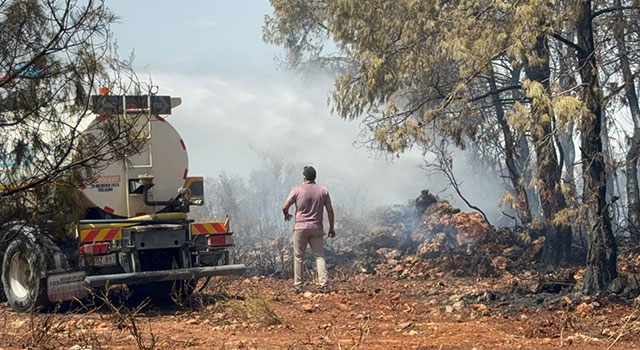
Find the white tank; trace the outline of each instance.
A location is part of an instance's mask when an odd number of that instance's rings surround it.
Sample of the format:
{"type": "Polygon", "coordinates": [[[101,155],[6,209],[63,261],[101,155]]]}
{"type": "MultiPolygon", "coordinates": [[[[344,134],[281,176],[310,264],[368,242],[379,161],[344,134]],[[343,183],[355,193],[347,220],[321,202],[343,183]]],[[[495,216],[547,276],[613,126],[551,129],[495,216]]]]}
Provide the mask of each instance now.
{"type": "MultiPolygon", "coordinates": [[[[165,207],[159,206],[152,207],[145,205],[138,176],[143,174],[154,176],[154,186],[149,190],[148,201],[169,201],[176,197],[178,189],[183,186],[188,172],[188,157],[184,142],[172,125],[160,116],[143,116],[141,123],[145,125],[146,131],[144,136],[148,139],[141,153],[129,157],[124,161],[119,161],[101,166],[101,170],[88,182],[81,187],[82,192],[89,204],[111,214],[122,217],[131,217],[158,212],[165,207]]],[[[97,117],[89,125],[85,133],[94,131],[101,118],[97,117]]]]}

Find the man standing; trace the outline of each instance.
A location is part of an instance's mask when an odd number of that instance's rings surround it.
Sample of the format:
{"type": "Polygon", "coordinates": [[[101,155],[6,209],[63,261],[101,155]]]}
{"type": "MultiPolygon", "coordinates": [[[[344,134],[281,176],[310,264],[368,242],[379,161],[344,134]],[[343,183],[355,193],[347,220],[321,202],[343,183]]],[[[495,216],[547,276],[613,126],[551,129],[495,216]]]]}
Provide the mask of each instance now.
{"type": "Polygon", "coordinates": [[[328,237],[335,237],[334,222],[334,213],[327,188],[315,183],[316,171],[312,166],[305,166],[303,170],[303,184],[294,187],[282,207],[285,221],[290,221],[293,216],[289,212],[289,208],[295,204],[294,246],[294,293],[298,294],[303,291],[302,277],[304,261],[307,245],[310,245],[312,253],[315,258],[318,278],[322,293],[329,293],[329,288],[327,282],[327,273],[324,255],[324,245],[323,212],[326,207],[330,227],[328,233],[328,237]]]}

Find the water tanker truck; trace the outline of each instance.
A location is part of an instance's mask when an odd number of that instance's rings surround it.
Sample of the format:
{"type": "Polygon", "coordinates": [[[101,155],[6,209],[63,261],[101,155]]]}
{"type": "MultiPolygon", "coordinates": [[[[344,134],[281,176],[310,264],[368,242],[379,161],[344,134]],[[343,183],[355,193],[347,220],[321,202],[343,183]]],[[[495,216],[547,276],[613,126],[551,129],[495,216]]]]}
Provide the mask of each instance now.
{"type": "Polygon", "coordinates": [[[210,222],[195,222],[188,217],[190,206],[203,204],[204,198],[203,178],[188,176],[188,157],[185,144],[176,130],[162,115],[170,114],[182,101],[178,98],[167,96],[126,96],[105,95],[91,97],[95,117],[85,130],[85,137],[98,132],[100,123],[106,118],[137,116],[144,140],[140,149],[134,154],[118,160],[102,162],[94,175],[79,188],[83,204],[81,219],[45,230],[28,225],[23,222],[5,223],[2,232],[5,248],[2,261],[2,286],[7,299],[12,308],[20,312],[28,312],[60,302],[87,297],[92,291],[114,285],[125,285],[137,298],[167,296],[177,289],[185,293],[191,293],[198,279],[221,275],[242,275],[245,271],[245,265],[233,263],[231,251],[234,244],[234,238],[228,218],[210,222]],[[61,231],[65,239],[59,239],[61,231]]]}

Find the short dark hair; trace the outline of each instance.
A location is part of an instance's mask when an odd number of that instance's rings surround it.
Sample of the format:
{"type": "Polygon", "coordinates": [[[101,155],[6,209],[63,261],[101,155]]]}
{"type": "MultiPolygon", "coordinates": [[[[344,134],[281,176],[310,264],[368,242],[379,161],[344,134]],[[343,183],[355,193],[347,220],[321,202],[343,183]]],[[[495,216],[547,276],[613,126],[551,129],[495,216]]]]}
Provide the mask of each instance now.
{"type": "Polygon", "coordinates": [[[316,177],[316,171],[314,167],[310,166],[305,166],[303,169],[303,175],[307,180],[311,181],[315,181],[316,177]]]}

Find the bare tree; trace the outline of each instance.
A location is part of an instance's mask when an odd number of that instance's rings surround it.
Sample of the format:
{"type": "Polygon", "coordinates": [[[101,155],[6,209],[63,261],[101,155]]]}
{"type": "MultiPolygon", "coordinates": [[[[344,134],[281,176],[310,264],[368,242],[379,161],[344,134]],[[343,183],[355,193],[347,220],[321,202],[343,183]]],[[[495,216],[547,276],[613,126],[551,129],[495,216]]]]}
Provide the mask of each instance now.
{"type": "Polygon", "coordinates": [[[89,178],[100,164],[137,152],[142,142],[143,121],[138,116],[116,117],[103,116],[96,119],[89,96],[98,94],[101,87],[102,93],[125,94],[145,93],[131,67],[130,60],[122,60],[117,56],[109,27],[117,18],[106,6],[104,0],[0,0],[0,120],[0,132],[3,141],[0,147],[0,204],[3,221],[34,217],[31,212],[46,210],[47,206],[60,209],[62,199],[77,203],[72,186],[89,178]],[[56,196],[63,191],[66,195],[56,196]]]}

